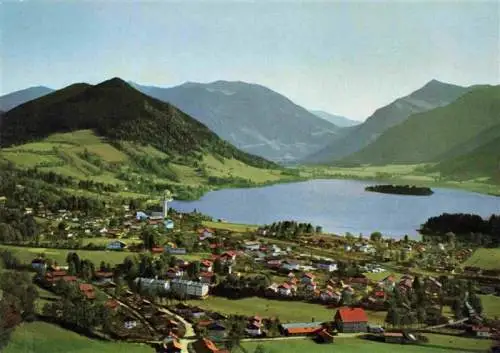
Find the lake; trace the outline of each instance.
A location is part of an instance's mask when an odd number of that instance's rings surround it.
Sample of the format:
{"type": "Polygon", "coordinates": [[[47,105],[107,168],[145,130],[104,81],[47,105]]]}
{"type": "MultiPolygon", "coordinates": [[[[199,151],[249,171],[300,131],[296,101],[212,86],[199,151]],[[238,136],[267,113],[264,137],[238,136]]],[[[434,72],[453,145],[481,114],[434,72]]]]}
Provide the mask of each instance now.
{"type": "Polygon", "coordinates": [[[418,237],[417,229],[430,217],[445,213],[472,213],[487,217],[494,213],[500,213],[500,198],[493,196],[453,189],[433,188],[434,194],[430,196],[411,196],[386,194],[364,191],[366,185],[375,185],[375,182],[351,180],[311,180],[309,181],[275,185],[263,187],[236,189],[226,189],[210,192],[197,201],[172,201],[172,207],[178,211],[189,212],[195,209],[216,219],[220,218],[230,222],[252,224],[267,224],[281,220],[294,220],[322,226],[324,231],[342,234],[349,232],[355,235],[368,235],[375,231],[379,231],[388,236],[398,238],[407,234],[413,237],[418,237]]]}

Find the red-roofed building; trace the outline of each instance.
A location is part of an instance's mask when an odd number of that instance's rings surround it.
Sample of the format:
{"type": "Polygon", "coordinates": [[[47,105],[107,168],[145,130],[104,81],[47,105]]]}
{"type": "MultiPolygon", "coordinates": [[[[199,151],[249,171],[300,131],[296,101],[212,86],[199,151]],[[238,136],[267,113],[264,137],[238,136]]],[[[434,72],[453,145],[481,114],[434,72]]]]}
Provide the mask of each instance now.
{"type": "Polygon", "coordinates": [[[116,310],[120,305],[118,301],[113,299],[110,299],[105,302],[104,306],[112,310],[116,310]]]}
{"type": "Polygon", "coordinates": [[[218,349],[214,343],[210,340],[205,338],[203,338],[194,342],[193,345],[194,348],[196,353],[228,353],[228,351],[224,349],[218,349]]]}
{"type": "Polygon", "coordinates": [[[362,332],[366,332],[368,320],[367,313],[361,308],[357,308],[343,307],[338,309],[334,318],[337,328],[340,332],[347,333],[362,332]]]}
{"type": "Polygon", "coordinates": [[[164,252],[166,250],[162,247],[153,247],[151,250],[152,253],[155,254],[160,254],[164,252]]]}
{"type": "Polygon", "coordinates": [[[232,251],[226,251],[228,252],[224,252],[220,257],[221,261],[226,262],[233,262],[236,260],[236,256],[237,256],[236,252],[232,251]]]}
{"type": "Polygon", "coordinates": [[[200,270],[204,272],[212,272],[212,262],[208,260],[202,260],[200,264],[200,270]]]}
{"type": "Polygon", "coordinates": [[[83,283],[81,284],[79,284],[79,289],[80,291],[87,299],[92,300],[96,298],[96,296],[94,288],[91,284],[87,284],[83,283]]]}
{"type": "Polygon", "coordinates": [[[302,283],[306,284],[313,283],[315,278],[315,275],[311,273],[306,273],[302,276],[301,281],[302,283]]]}
{"type": "Polygon", "coordinates": [[[291,296],[292,294],[291,285],[290,285],[287,283],[282,283],[278,288],[278,293],[283,296],[291,296]]]}

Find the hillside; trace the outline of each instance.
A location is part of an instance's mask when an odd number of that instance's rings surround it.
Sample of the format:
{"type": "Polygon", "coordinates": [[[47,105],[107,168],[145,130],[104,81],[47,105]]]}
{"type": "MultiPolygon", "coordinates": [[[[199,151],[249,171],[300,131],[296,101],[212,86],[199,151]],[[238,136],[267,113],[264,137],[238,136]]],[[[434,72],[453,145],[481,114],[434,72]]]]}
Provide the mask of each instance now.
{"type": "Polygon", "coordinates": [[[358,125],[361,123],[360,121],[352,120],[342,116],[331,114],[327,112],[318,110],[314,110],[310,112],[325,120],[330,122],[335,125],[339,127],[349,127],[353,126],[358,125]]]}
{"type": "MultiPolygon", "coordinates": [[[[445,177],[462,180],[487,177],[491,182],[500,183],[500,134],[497,138],[492,139],[475,149],[469,152],[464,154],[439,163],[428,170],[432,171],[438,171],[445,177]]],[[[500,131],[500,125],[497,125],[496,132],[500,131]]]]}
{"type": "Polygon", "coordinates": [[[150,145],[145,145],[130,141],[114,141],[98,136],[92,130],[79,130],[73,132],[53,134],[39,141],[6,148],[0,150],[0,168],[3,162],[10,162],[19,170],[32,172],[27,176],[37,180],[45,180],[72,194],[99,197],[115,196],[120,197],[149,197],[158,195],[160,191],[167,188],[175,193],[177,199],[191,199],[200,197],[205,191],[219,187],[246,186],[276,182],[282,180],[291,180],[294,176],[288,175],[284,170],[253,167],[233,158],[225,158],[207,152],[194,162],[178,157],[172,157],[150,145]],[[54,177],[54,174],[63,178],[54,177]]]}
{"type": "Polygon", "coordinates": [[[17,106],[34,99],[41,97],[50,93],[54,91],[53,89],[47,87],[41,86],[36,86],[25,89],[17,91],[1,96],[0,97],[0,110],[5,112],[12,109],[17,106]]]}
{"type": "Polygon", "coordinates": [[[432,162],[453,151],[455,155],[460,153],[460,146],[464,146],[482,133],[486,133],[490,129],[500,123],[500,86],[478,87],[461,97],[446,107],[438,108],[428,112],[412,115],[409,119],[385,132],[380,138],[362,150],[345,159],[350,162],[375,164],[432,162]]]}
{"type": "Polygon", "coordinates": [[[304,162],[308,163],[327,164],[352,154],[367,146],[378,138],[385,131],[394,126],[404,121],[413,114],[425,112],[439,107],[446,106],[473,88],[467,87],[463,87],[432,80],[420,89],[404,97],[398,99],[388,105],[377,110],[363,123],[353,128],[350,132],[339,138],[335,139],[325,148],[305,158],[304,162]]]}
{"type": "Polygon", "coordinates": [[[264,157],[271,160],[284,162],[297,160],[324,147],[337,133],[338,127],[316,116],[278,93],[259,85],[240,82],[217,81],[209,84],[193,83],[188,83],[172,88],[164,88],[133,85],[144,93],[163,101],[168,102],[200,121],[221,137],[244,151],[264,157]]]}
{"type": "Polygon", "coordinates": [[[154,99],[141,93],[122,80],[115,78],[94,86],[79,84],[73,85],[17,107],[4,114],[2,120],[1,143],[3,147],[37,140],[58,132],[67,132],[85,129],[92,129],[99,135],[114,141],[124,140],[142,144],[149,144],[172,157],[176,155],[194,159],[205,153],[210,153],[228,158],[234,158],[254,166],[271,167],[273,164],[261,158],[240,151],[218,137],[205,126],[169,104],[154,99]]]}

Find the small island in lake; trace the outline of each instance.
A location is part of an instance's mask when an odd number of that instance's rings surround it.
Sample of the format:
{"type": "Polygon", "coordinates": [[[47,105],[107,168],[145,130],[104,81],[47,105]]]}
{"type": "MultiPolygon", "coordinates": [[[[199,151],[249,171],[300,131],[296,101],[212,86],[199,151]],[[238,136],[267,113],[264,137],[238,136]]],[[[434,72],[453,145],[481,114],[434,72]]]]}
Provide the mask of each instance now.
{"type": "Polygon", "coordinates": [[[426,196],[434,194],[431,188],[425,187],[420,187],[412,185],[374,185],[372,186],[368,186],[364,189],[367,191],[391,194],[407,195],[422,196],[426,196]]]}

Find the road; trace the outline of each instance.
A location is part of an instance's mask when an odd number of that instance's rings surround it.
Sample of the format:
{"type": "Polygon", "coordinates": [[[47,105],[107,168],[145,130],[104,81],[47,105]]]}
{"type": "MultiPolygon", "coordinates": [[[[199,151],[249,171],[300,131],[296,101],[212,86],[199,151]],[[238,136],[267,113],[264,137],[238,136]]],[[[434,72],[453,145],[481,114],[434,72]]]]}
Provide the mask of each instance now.
{"type": "Polygon", "coordinates": [[[171,311],[163,307],[158,307],[159,310],[176,318],[176,320],[180,321],[185,327],[185,333],[184,337],[179,339],[182,348],[181,349],[181,353],[189,353],[188,346],[188,345],[196,340],[195,335],[194,329],[192,325],[182,317],[171,311]]]}

